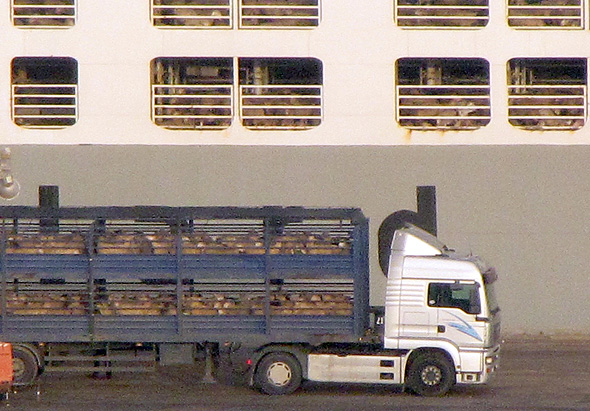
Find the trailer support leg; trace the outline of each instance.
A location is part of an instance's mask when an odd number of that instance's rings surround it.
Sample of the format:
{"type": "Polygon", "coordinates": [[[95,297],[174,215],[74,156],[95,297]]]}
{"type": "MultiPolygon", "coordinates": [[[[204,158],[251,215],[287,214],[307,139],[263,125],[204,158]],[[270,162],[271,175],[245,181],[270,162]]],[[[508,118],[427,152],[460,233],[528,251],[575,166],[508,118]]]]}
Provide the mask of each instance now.
{"type": "Polygon", "coordinates": [[[214,363],[213,360],[213,349],[214,343],[207,342],[205,345],[205,366],[204,373],[201,383],[215,383],[217,382],[213,374],[214,363]]]}

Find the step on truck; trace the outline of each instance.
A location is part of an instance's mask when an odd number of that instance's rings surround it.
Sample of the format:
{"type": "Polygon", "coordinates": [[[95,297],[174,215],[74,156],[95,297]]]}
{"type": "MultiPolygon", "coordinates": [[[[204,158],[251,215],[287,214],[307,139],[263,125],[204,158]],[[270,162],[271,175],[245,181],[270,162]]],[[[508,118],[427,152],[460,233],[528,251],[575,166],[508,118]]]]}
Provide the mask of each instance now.
{"type": "Polygon", "coordinates": [[[197,359],[203,347],[227,352],[237,370],[246,372],[251,385],[268,394],[289,394],[305,380],[326,382],[396,384],[422,395],[443,395],[455,384],[485,384],[497,368],[499,351],[499,310],[494,295],[495,271],[478,258],[455,254],[427,232],[409,223],[398,224],[389,230],[390,242],[380,260],[386,261],[387,284],[382,308],[369,306],[369,221],[358,208],[245,207],[48,207],[0,206],[0,340],[13,344],[14,384],[30,384],[41,372],[78,371],[101,373],[144,370],[164,362],[173,363],[176,355],[197,359]]]}

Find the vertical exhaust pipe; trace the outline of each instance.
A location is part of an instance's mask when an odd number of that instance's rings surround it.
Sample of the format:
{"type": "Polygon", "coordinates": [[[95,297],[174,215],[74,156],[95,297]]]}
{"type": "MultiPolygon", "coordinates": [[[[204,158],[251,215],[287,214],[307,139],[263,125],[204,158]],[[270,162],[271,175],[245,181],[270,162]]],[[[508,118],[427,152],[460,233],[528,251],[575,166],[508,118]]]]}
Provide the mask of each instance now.
{"type": "MultiPolygon", "coordinates": [[[[39,209],[46,211],[50,214],[59,208],[59,187],[57,186],[41,185],[43,186],[39,186],[39,209]]],[[[51,231],[58,231],[59,227],[59,218],[51,217],[40,218],[40,227],[42,231],[50,232],[51,231]]]]}
{"type": "Polygon", "coordinates": [[[417,194],[417,212],[419,217],[420,225],[422,228],[435,236],[437,235],[437,215],[436,192],[436,186],[417,186],[416,190],[417,194]]]}

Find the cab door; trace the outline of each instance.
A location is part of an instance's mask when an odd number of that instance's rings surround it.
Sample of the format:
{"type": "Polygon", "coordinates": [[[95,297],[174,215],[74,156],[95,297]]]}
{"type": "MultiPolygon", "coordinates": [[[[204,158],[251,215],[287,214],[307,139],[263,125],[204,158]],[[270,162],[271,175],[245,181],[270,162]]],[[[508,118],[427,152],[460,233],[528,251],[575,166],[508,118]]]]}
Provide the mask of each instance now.
{"type": "Polygon", "coordinates": [[[460,347],[476,346],[481,347],[485,336],[485,323],[476,320],[482,309],[480,294],[480,284],[472,282],[442,282],[430,283],[428,287],[428,307],[435,307],[437,311],[437,336],[452,341],[460,347]]]}
{"type": "Polygon", "coordinates": [[[405,338],[414,338],[423,339],[436,338],[437,334],[438,314],[437,310],[424,305],[427,294],[427,284],[423,280],[409,279],[402,279],[401,293],[402,295],[400,305],[400,337],[405,338]]]}

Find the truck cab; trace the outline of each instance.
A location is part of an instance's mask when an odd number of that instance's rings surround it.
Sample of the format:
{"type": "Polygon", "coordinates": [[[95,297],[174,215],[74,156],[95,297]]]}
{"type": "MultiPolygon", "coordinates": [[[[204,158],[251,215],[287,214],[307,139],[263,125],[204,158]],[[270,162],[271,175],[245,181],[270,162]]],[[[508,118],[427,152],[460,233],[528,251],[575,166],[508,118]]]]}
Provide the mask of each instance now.
{"type": "Polygon", "coordinates": [[[449,249],[434,236],[414,225],[405,223],[400,227],[396,227],[389,241],[389,265],[385,271],[388,275],[384,309],[373,307],[373,324],[362,336],[316,345],[303,345],[284,344],[267,347],[254,362],[252,384],[268,394],[285,394],[294,391],[303,379],[326,382],[402,385],[410,391],[423,396],[440,396],[446,394],[456,383],[474,385],[487,383],[497,367],[500,348],[500,315],[494,294],[495,270],[476,257],[460,255],[449,249]]]}
{"type": "MultiPolygon", "coordinates": [[[[415,226],[409,224],[395,232],[391,248],[386,291],[383,344],[385,349],[406,350],[421,352],[420,356],[439,356],[445,359],[454,370],[457,383],[480,384],[486,383],[497,366],[500,338],[500,314],[494,291],[494,283],[497,277],[494,269],[477,257],[470,255],[461,255],[449,249],[434,236],[415,226]]],[[[405,369],[412,358],[411,354],[407,359],[405,369]]]]}

